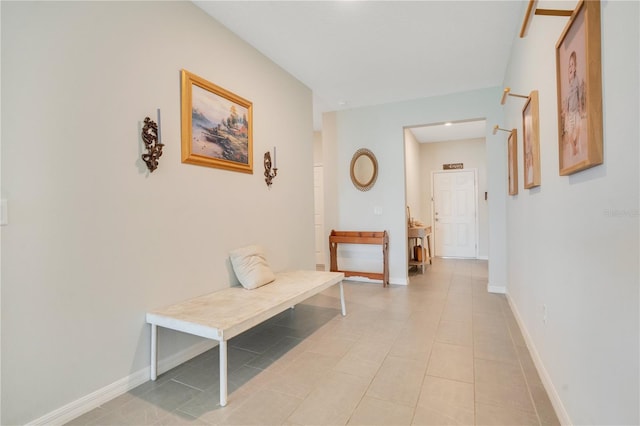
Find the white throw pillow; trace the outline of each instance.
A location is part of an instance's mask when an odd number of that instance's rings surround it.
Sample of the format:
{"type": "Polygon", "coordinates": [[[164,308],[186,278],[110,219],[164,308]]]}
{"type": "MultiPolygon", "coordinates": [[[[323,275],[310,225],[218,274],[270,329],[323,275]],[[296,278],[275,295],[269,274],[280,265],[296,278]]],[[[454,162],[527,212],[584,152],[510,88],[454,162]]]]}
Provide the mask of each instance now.
{"type": "Polygon", "coordinates": [[[269,283],[275,280],[275,275],[271,270],[265,258],[262,247],[255,245],[249,246],[237,249],[230,252],[230,259],[235,273],[242,286],[248,289],[254,289],[269,283]]]}

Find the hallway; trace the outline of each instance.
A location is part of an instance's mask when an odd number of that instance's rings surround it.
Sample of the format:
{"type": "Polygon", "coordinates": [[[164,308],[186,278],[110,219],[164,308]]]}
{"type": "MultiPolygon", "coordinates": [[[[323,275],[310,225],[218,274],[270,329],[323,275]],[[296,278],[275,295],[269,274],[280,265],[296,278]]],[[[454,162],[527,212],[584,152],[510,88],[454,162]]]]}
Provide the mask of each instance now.
{"type": "Polygon", "coordinates": [[[487,261],[436,259],[423,274],[411,274],[411,285],[384,288],[380,285],[345,281],[347,317],[340,316],[338,287],[332,288],[231,340],[229,344],[229,403],[225,408],[218,405],[218,354],[215,348],[160,376],[156,382],[148,382],[69,423],[78,425],[225,424],[297,425],[312,424],[337,425],[422,425],[487,424],[552,425],[559,424],[504,295],[487,294],[487,261]]]}

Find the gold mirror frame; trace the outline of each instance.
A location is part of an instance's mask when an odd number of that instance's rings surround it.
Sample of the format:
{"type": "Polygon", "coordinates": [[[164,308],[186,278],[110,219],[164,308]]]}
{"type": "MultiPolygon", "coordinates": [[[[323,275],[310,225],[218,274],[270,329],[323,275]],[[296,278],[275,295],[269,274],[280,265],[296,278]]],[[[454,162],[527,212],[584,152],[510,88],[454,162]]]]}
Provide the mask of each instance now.
{"type": "Polygon", "coordinates": [[[378,165],[377,160],[373,152],[365,148],[361,148],[355,152],[352,158],[350,166],[350,174],[352,182],[357,189],[361,191],[368,191],[373,187],[376,181],[378,173],[378,165]],[[364,179],[359,178],[356,168],[357,163],[361,162],[366,159],[369,159],[372,170],[364,179]]]}

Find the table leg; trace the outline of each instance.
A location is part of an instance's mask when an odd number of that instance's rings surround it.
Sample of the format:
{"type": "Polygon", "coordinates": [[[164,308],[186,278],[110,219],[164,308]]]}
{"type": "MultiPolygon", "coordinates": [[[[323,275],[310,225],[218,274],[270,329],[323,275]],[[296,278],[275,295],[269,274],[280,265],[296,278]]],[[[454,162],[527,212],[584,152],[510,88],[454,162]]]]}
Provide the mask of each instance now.
{"type": "Polygon", "coordinates": [[[227,344],[226,340],[221,340],[219,343],[219,350],[220,372],[220,406],[227,406],[227,344]]]}
{"type": "Polygon", "coordinates": [[[157,377],[157,324],[151,324],[151,356],[150,375],[150,379],[155,381],[157,377]]]}
{"type": "Polygon", "coordinates": [[[340,294],[341,301],[341,305],[342,315],[345,316],[346,316],[346,307],[344,297],[343,283],[342,280],[339,284],[340,294]]]}

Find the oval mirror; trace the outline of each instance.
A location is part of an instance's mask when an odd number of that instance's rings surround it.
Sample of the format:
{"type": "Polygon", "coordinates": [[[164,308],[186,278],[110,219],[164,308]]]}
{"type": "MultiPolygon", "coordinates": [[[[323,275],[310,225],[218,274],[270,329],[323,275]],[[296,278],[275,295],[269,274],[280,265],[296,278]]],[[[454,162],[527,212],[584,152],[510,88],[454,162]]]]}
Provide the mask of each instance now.
{"type": "Polygon", "coordinates": [[[351,160],[350,171],[351,179],[355,187],[361,191],[367,191],[372,188],[377,178],[378,168],[377,160],[372,151],[363,148],[356,151],[351,160]]]}

